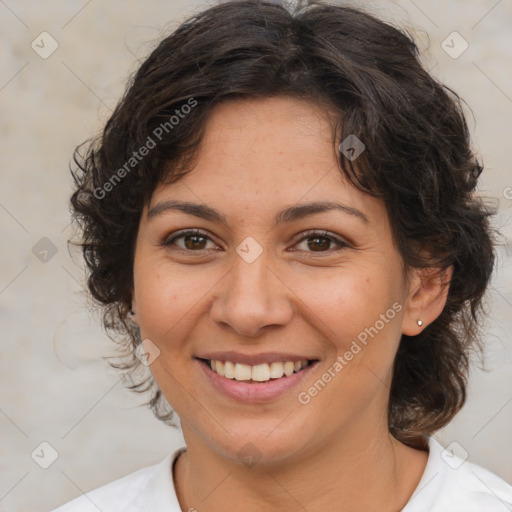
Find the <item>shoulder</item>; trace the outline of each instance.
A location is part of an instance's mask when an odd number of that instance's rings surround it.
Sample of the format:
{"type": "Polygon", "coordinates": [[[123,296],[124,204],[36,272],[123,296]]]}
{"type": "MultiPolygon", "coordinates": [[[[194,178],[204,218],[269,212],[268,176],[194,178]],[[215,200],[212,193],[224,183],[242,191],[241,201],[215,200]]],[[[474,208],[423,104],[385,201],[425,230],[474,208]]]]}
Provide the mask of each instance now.
{"type": "Polygon", "coordinates": [[[121,510],[129,505],[143,490],[148,479],[155,470],[155,466],[150,466],[137,471],[84,494],[57,508],[52,512],[97,512],[99,508],[104,512],[109,512],[115,510],[114,507],[118,507],[117,510],[121,510]]]}
{"type": "Polygon", "coordinates": [[[421,480],[406,506],[401,512],[479,512],[483,510],[487,512],[509,512],[512,508],[512,486],[491,472],[454,454],[449,445],[446,449],[435,439],[429,438],[429,456],[426,468],[421,480]]]}
{"type": "Polygon", "coordinates": [[[130,474],[84,494],[52,511],[53,512],[96,512],[100,511],[105,512],[137,512],[156,511],[161,509],[152,506],[153,502],[164,505],[169,512],[180,511],[180,507],[176,508],[177,502],[172,479],[172,464],[183,449],[179,449],[167,456],[163,461],[158,464],[140,469],[130,474]]]}

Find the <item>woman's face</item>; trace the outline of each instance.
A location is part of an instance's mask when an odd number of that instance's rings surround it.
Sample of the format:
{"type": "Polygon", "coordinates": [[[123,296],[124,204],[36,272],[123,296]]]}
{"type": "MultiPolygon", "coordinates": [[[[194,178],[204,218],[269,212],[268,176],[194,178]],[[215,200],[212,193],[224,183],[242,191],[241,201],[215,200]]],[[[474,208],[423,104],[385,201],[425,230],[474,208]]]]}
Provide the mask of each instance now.
{"type": "Polygon", "coordinates": [[[406,312],[408,288],[404,282],[401,259],[393,242],[385,204],[348,185],[340,175],[331,126],[324,111],[312,103],[283,97],[227,102],[217,107],[210,117],[195,169],[178,183],[158,186],[142,215],[135,251],[133,307],[151,362],[150,369],[163,394],[180,417],[187,445],[195,443],[231,459],[250,457],[269,462],[292,460],[327,446],[341,433],[366,439],[379,429],[387,433],[387,408],[393,361],[406,322],[412,323],[406,312]],[[179,235],[185,229],[198,230],[196,234],[179,235]],[[221,361],[213,372],[210,359],[221,361]],[[309,364],[296,372],[303,360],[309,364]]]}

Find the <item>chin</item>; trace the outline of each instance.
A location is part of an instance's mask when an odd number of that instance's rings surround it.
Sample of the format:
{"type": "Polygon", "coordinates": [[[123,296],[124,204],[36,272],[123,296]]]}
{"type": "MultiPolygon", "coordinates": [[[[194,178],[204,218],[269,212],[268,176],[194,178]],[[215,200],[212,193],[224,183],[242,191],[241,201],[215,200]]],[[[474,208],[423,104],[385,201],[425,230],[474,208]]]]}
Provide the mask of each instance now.
{"type": "MultiPolygon", "coordinates": [[[[291,422],[283,419],[287,417],[287,412],[279,418],[252,420],[247,419],[235,421],[231,419],[229,423],[229,433],[217,425],[214,431],[208,427],[204,428],[202,436],[211,451],[216,453],[224,458],[251,468],[258,467],[274,466],[289,463],[303,452],[307,451],[307,446],[312,445],[312,439],[316,437],[313,432],[308,433],[306,421],[291,422]]],[[[289,421],[293,413],[288,416],[289,421]]]]}

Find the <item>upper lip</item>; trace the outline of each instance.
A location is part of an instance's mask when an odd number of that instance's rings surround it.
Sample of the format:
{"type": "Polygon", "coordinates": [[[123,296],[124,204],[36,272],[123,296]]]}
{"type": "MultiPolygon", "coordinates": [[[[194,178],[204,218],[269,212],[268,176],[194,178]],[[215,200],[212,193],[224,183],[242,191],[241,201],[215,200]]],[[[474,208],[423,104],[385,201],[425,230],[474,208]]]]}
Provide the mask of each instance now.
{"type": "Polygon", "coordinates": [[[270,352],[255,354],[248,354],[232,351],[216,352],[209,352],[196,356],[197,358],[210,360],[227,361],[234,363],[244,364],[252,366],[265,363],[293,361],[292,362],[315,360],[315,358],[295,354],[270,352]]]}

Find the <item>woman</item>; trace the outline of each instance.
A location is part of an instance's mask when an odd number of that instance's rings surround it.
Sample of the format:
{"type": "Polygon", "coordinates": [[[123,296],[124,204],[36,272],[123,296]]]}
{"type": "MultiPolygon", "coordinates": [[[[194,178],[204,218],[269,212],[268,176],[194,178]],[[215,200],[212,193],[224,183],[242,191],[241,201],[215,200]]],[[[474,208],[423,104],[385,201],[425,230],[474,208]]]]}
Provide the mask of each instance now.
{"type": "Polygon", "coordinates": [[[187,447],[167,456],[160,465],[143,469],[62,506],[58,511],[224,511],[233,506],[242,511],[500,511],[512,508],[512,488],[495,475],[448,452],[431,437],[458,412],[464,403],[469,353],[477,345],[481,302],[492,272],[494,253],[488,210],[474,193],[482,169],[472,152],[458,96],[434,80],[418,63],[415,43],[402,32],[356,9],[315,4],[291,11],[268,1],[231,1],[204,11],[163,40],[139,69],[100,138],[89,146],[84,158],[76,154],[74,214],[81,226],[91,294],[105,307],[105,324],[115,334],[125,334],[128,359],[118,367],[134,372],[148,367],[152,375],[133,377],[135,390],[153,389],[151,405],[157,417],[170,424],[174,410],[179,417],[187,447]]]}

